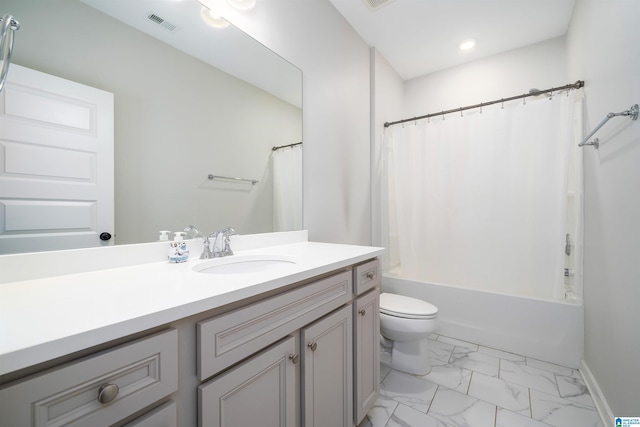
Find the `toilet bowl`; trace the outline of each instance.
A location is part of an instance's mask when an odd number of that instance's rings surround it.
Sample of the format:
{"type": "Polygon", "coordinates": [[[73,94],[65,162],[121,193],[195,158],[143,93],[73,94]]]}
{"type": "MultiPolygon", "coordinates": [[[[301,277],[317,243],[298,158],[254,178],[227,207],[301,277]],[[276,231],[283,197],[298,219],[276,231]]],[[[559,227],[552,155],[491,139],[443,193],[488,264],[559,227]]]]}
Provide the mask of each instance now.
{"type": "Polygon", "coordinates": [[[390,367],[405,372],[416,375],[426,375],[431,371],[431,367],[428,349],[428,336],[437,330],[437,307],[425,301],[396,294],[382,293],[380,297],[380,327],[381,335],[392,344],[390,367]]]}

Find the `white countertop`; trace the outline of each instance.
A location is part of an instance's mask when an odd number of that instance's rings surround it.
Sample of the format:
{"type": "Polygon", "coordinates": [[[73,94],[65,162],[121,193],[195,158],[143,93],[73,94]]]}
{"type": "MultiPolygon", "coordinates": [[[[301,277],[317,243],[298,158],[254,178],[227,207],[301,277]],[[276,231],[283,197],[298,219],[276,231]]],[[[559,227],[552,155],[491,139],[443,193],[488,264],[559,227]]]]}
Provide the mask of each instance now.
{"type": "Polygon", "coordinates": [[[257,254],[292,257],[296,263],[274,271],[257,273],[212,275],[194,271],[193,267],[203,261],[193,257],[186,263],[172,264],[165,261],[0,284],[0,374],[4,374],[199,313],[360,262],[381,255],[385,249],[373,247],[307,242],[296,243],[239,251],[234,256],[257,254]]]}

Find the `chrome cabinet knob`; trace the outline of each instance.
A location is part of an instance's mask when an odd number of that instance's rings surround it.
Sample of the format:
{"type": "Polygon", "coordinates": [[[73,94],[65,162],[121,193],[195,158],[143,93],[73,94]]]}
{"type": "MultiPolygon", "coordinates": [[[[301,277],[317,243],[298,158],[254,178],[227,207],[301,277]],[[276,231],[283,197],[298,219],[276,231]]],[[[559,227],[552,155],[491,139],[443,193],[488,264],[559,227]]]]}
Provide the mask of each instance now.
{"type": "Polygon", "coordinates": [[[117,396],[119,392],[119,387],[115,384],[105,384],[100,387],[98,391],[98,401],[103,404],[109,403],[114,400],[117,396]]]}
{"type": "Polygon", "coordinates": [[[299,360],[299,355],[297,354],[292,354],[290,355],[289,356],[290,361],[291,360],[293,364],[297,364],[299,360]]]}
{"type": "Polygon", "coordinates": [[[362,309],[358,311],[359,314],[363,316],[365,316],[366,312],[366,310],[364,309],[362,309]]]}
{"type": "Polygon", "coordinates": [[[373,272],[368,272],[366,275],[366,277],[370,280],[374,278],[375,276],[373,272]]]}
{"type": "Polygon", "coordinates": [[[313,343],[309,343],[308,346],[311,350],[311,351],[315,351],[317,348],[317,343],[315,342],[311,342],[313,343]]]}

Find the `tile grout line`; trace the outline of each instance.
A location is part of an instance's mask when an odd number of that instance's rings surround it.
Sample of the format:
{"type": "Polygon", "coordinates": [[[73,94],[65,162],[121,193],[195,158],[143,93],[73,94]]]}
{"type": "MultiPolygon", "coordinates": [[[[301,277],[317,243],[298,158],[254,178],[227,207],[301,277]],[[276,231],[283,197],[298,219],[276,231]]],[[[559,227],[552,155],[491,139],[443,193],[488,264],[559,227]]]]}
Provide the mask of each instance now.
{"type": "Polygon", "coordinates": [[[428,414],[430,410],[434,400],[435,400],[435,397],[439,390],[440,386],[441,385],[437,385],[436,390],[431,401],[427,410],[425,413],[426,414],[428,414]]]}
{"type": "Polygon", "coordinates": [[[470,375],[470,380],[468,385],[467,390],[465,394],[468,396],[470,395],[468,394],[470,389],[471,383],[473,380],[473,376],[475,372],[476,371],[470,370],[471,374],[470,375]]]}

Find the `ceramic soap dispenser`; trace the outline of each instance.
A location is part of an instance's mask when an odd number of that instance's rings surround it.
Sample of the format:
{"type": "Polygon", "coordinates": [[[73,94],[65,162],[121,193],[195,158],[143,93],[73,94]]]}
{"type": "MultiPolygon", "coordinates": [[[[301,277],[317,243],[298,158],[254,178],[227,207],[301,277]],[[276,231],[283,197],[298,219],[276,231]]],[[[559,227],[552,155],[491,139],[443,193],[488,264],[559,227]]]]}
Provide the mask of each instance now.
{"type": "Polygon", "coordinates": [[[187,233],[181,232],[175,232],[174,240],[170,244],[168,255],[169,262],[178,263],[187,261],[189,254],[186,243],[183,239],[183,236],[187,233]]]}

